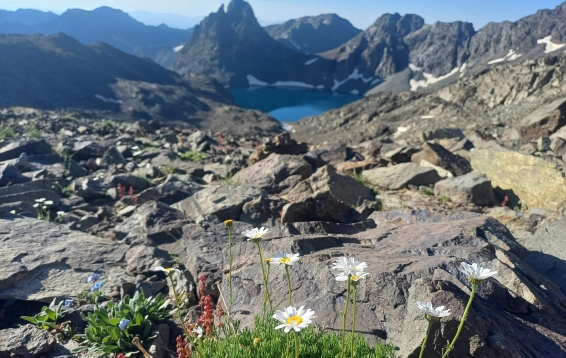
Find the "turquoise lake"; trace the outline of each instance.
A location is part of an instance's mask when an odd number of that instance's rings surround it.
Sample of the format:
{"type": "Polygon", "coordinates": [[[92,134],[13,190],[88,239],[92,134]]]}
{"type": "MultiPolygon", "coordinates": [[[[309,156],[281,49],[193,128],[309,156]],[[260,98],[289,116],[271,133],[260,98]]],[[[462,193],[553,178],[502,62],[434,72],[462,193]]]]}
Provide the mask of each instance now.
{"type": "Polygon", "coordinates": [[[234,97],[236,102],[240,107],[260,110],[268,114],[282,122],[295,122],[306,116],[317,115],[331,109],[339,108],[364,97],[361,95],[347,94],[304,89],[265,87],[251,87],[249,88],[232,88],[230,91],[234,97]]]}

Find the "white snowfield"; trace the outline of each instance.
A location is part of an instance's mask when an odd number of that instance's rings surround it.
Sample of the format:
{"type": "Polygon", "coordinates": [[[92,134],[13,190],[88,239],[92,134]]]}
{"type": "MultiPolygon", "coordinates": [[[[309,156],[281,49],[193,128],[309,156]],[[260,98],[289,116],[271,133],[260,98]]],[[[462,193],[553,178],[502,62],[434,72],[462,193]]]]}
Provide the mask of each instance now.
{"type": "Polygon", "coordinates": [[[551,41],[552,37],[550,34],[549,36],[547,36],[542,39],[537,40],[537,44],[545,44],[546,46],[545,51],[543,52],[548,53],[553,52],[562,48],[566,45],[566,44],[560,44],[554,43],[551,41]]]}
{"type": "Polygon", "coordinates": [[[334,86],[332,87],[332,91],[336,91],[342,85],[350,80],[355,80],[360,79],[365,83],[367,83],[373,80],[373,77],[365,78],[359,71],[356,67],[352,73],[345,79],[341,81],[334,80],[334,86]]]}
{"type": "Polygon", "coordinates": [[[105,97],[99,94],[95,94],[95,96],[96,98],[101,100],[104,102],[119,104],[123,104],[123,101],[118,99],[114,99],[105,97]]]}
{"type": "Polygon", "coordinates": [[[426,88],[431,85],[438,82],[448,78],[453,75],[464,70],[465,70],[466,63],[461,67],[457,67],[447,74],[437,77],[429,73],[423,72],[424,80],[417,80],[411,79],[410,82],[411,91],[415,91],[419,88],[426,88]]]}
{"type": "Polygon", "coordinates": [[[184,44],[182,45],[180,45],[173,48],[174,52],[178,52],[182,50],[184,48],[184,44]]]}
{"type": "Polygon", "coordinates": [[[259,80],[255,76],[251,75],[247,75],[248,84],[249,86],[276,87],[284,87],[299,88],[316,89],[320,89],[318,90],[325,89],[323,85],[316,86],[296,81],[278,81],[272,84],[259,80]]]}
{"type": "Polygon", "coordinates": [[[514,49],[510,49],[509,51],[504,57],[496,59],[493,60],[488,62],[489,65],[494,64],[506,61],[512,61],[522,56],[522,54],[517,54],[514,49]]]}
{"type": "Polygon", "coordinates": [[[399,126],[393,136],[395,138],[408,131],[411,127],[411,125],[404,127],[403,126],[399,126]]]}
{"type": "Polygon", "coordinates": [[[317,61],[318,59],[318,57],[311,59],[305,62],[304,64],[306,65],[310,65],[317,61]]]}

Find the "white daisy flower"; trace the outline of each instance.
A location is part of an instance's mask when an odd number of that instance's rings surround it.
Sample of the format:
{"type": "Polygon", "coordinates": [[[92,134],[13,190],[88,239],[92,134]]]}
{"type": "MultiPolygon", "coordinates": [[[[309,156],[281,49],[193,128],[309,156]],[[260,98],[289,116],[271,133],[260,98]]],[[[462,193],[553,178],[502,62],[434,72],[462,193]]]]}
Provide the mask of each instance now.
{"type": "Polygon", "coordinates": [[[434,308],[431,302],[426,303],[424,302],[420,302],[420,301],[416,303],[417,307],[422,311],[423,311],[427,318],[440,318],[445,317],[451,314],[450,310],[444,310],[445,306],[440,306],[436,308],[434,308]]]}
{"type": "Polygon", "coordinates": [[[57,216],[65,216],[65,212],[63,211],[58,211],[57,214],[57,216]]]}
{"type": "Polygon", "coordinates": [[[203,335],[203,328],[200,326],[195,327],[192,331],[192,333],[196,335],[198,337],[196,338],[201,338],[203,335]]]}
{"type": "Polygon", "coordinates": [[[161,266],[159,266],[155,268],[154,271],[162,271],[167,273],[167,275],[169,275],[173,272],[178,272],[180,273],[181,271],[177,269],[173,268],[165,268],[161,266]]]}
{"type": "Polygon", "coordinates": [[[459,268],[460,271],[468,276],[468,279],[473,282],[479,283],[490,277],[495,275],[498,271],[493,271],[490,269],[481,267],[477,263],[469,264],[462,262],[461,265],[462,268],[459,268]]]}
{"type": "Polygon", "coordinates": [[[304,310],[304,306],[301,306],[298,310],[294,307],[290,306],[283,311],[278,310],[272,317],[282,323],[281,325],[275,327],[276,331],[278,329],[284,328],[284,332],[287,333],[292,329],[297,332],[307,327],[312,323],[311,319],[317,317],[313,315],[315,312],[310,309],[304,310]]]}
{"type": "Polygon", "coordinates": [[[16,213],[16,211],[15,210],[11,210],[10,213],[10,214],[15,215],[16,213]]]}
{"type": "Polygon", "coordinates": [[[35,208],[39,207],[39,203],[37,203],[32,206],[35,208]]]}
{"type": "Polygon", "coordinates": [[[263,235],[264,235],[268,232],[268,228],[261,227],[260,229],[256,228],[242,232],[242,235],[246,236],[248,239],[248,241],[258,242],[261,241],[263,235]]]}
{"type": "Polygon", "coordinates": [[[357,282],[360,280],[365,278],[365,277],[370,274],[362,271],[356,271],[354,272],[347,273],[345,272],[341,272],[335,277],[336,281],[347,281],[349,277],[352,282],[357,282]]]}
{"type": "Polygon", "coordinates": [[[36,199],[35,202],[38,203],[42,203],[47,200],[44,198],[39,198],[41,199],[36,199]]]}
{"type": "Polygon", "coordinates": [[[346,274],[346,275],[350,275],[356,272],[363,272],[364,269],[368,267],[368,266],[365,262],[361,262],[352,257],[348,258],[344,257],[339,257],[333,265],[332,269],[336,269],[346,274]]]}
{"type": "Polygon", "coordinates": [[[280,269],[284,269],[287,266],[291,266],[296,262],[299,260],[299,254],[288,253],[284,253],[282,254],[277,255],[274,257],[270,258],[269,263],[274,266],[278,266],[280,269]]]}
{"type": "Polygon", "coordinates": [[[44,206],[49,206],[53,205],[54,202],[50,200],[44,202],[44,206]]]}

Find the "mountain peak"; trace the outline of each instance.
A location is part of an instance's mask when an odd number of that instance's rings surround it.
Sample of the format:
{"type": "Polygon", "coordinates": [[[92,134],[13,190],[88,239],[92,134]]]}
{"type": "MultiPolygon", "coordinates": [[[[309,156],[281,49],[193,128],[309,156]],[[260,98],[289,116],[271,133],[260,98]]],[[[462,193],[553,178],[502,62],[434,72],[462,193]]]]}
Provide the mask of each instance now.
{"type": "Polygon", "coordinates": [[[246,1],[242,0],[233,0],[228,4],[226,13],[233,16],[235,15],[238,16],[242,15],[246,18],[254,18],[255,20],[255,16],[253,10],[250,5],[246,1]]]}

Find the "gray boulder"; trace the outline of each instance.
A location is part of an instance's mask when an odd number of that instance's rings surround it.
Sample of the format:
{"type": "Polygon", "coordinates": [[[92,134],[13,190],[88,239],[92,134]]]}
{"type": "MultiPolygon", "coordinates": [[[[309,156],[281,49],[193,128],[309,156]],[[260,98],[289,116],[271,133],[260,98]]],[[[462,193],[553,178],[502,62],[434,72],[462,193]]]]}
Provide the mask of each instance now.
{"type": "Polygon", "coordinates": [[[0,148],[0,162],[20,157],[24,153],[29,156],[36,155],[53,154],[53,151],[51,147],[45,140],[41,139],[42,140],[23,140],[12,142],[0,148]]]}
{"type": "Polygon", "coordinates": [[[0,187],[4,187],[9,185],[26,183],[31,181],[31,179],[21,174],[19,169],[13,164],[5,164],[0,170],[0,187]]]}
{"type": "Polygon", "coordinates": [[[281,223],[294,222],[323,221],[341,223],[354,223],[365,219],[365,217],[351,206],[338,199],[330,191],[319,191],[299,201],[290,203],[284,206],[281,215],[281,223]]]}
{"type": "Polygon", "coordinates": [[[114,233],[119,240],[127,239],[129,241],[133,241],[137,239],[148,239],[155,243],[173,242],[181,236],[181,229],[185,222],[185,218],[181,212],[161,202],[152,201],[145,203],[137,208],[133,214],[114,228],[114,233]]]}
{"type": "Polygon", "coordinates": [[[269,193],[279,193],[287,189],[292,187],[302,180],[308,178],[312,173],[312,167],[303,159],[297,156],[276,154],[270,154],[268,157],[242,170],[232,177],[234,181],[244,186],[260,188],[269,193]]]}
{"type": "Polygon", "coordinates": [[[434,193],[436,197],[441,197],[445,196],[450,198],[452,202],[453,202],[465,205],[473,204],[479,206],[492,206],[495,204],[495,200],[492,188],[491,182],[484,174],[474,173],[469,173],[462,176],[442,180],[436,183],[434,187],[434,193]]]}
{"type": "Polygon", "coordinates": [[[242,208],[244,204],[260,197],[267,195],[265,191],[254,187],[244,186],[233,186],[210,186],[199,191],[190,197],[183,200],[171,206],[179,210],[188,218],[194,221],[200,221],[199,218],[204,217],[215,216],[221,221],[239,218],[242,212],[242,208]]]}
{"type": "Polygon", "coordinates": [[[55,337],[47,331],[39,328],[31,324],[27,324],[17,328],[13,328],[4,330],[0,330],[0,357],[4,354],[7,356],[13,355],[28,358],[34,358],[47,352],[52,348],[56,341],[55,337]]]}
{"type": "Polygon", "coordinates": [[[338,174],[332,166],[326,165],[318,170],[307,179],[299,183],[288,192],[285,197],[292,201],[301,201],[314,194],[320,192],[330,192],[334,197],[348,205],[359,205],[365,200],[375,201],[375,195],[371,190],[351,177],[338,174]]]}
{"type": "Polygon", "coordinates": [[[105,166],[112,165],[119,165],[117,164],[125,165],[128,163],[120,151],[114,146],[112,146],[106,151],[102,157],[101,164],[105,166]]]}
{"type": "Polygon", "coordinates": [[[169,205],[171,205],[191,196],[203,188],[202,185],[189,181],[184,181],[173,175],[169,175],[163,183],[155,187],[151,187],[138,194],[138,203],[142,204],[149,201],[159,201],[169,205]]]}
{"type": "Polygon", "coordinates": [[[367,178],[370,183],[375,186],[388,189],[400,189],[410,184],[419,186],[422,185],[426,186],[434,184],[442,179],[438,174],[436,170],[432,168],[423,167],[413,163],[403,163],[390,167],[376,168],[368,170],[363,173],[364,177],[367,178]]]}
{"type": "Polygon", "coordinates": [[[548,104],[541,106],[524,118],[520,125],[520,132],[523,141],[528,141],[536,139],[542,136],[548,136],[560,128],[566,125],[566,99],[560,98],[548,104]]]}
{"type": "Polygon", "coordinates": [[[116,187],[120,184],[128,189],[131,187],[137,192],[147,189],[150,185],[147,179],[135,175],[129,174],[116,174],[118,175],[113,175],[106,178],[105,183],[110,187],[116,187]]]}
{"type": "Polygon", "coordinates": [[[471,171],[471,166],[468,160],[455,154],[454,154],[438,144],[432,143],[424,143],[422,151],[412,155],[411,160],[412,162],[420,165],[421,161],[424,160],[432,164],[440,167],[448,171],[457,176],[463,175],[471,171]]]}
{"type": "Polygon", "coordinates": [[[548,224],[538,229],[532,236],[525,239],[524,242],[525,247],[531,251],[525,260],[526,263],[561,287],[562,292],[566,295],[566,241],[563,234],[566,230],[566,217],[555,222],[548,224]]]}

